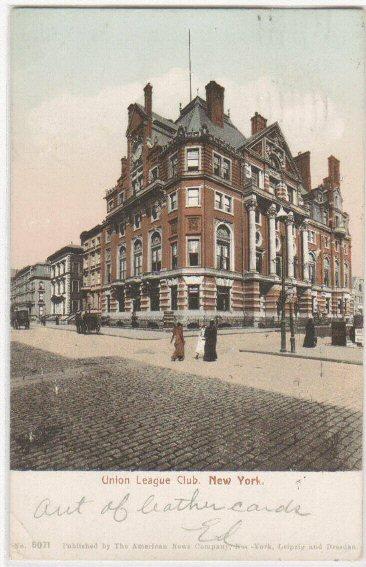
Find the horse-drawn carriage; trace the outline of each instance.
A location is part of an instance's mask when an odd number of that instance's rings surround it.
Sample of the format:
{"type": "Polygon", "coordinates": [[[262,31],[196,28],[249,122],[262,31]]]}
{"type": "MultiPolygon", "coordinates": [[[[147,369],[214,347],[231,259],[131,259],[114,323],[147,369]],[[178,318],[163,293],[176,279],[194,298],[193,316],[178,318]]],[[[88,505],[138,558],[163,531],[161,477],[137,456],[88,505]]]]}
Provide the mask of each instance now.
{"type": "Polygon", "coordinates": [[[85,311],[83,312],[78,312],[75,317],[76,329],[78,334],[88,334],[92,332],[100,333],[101,323],[99,312],[85,311]]]}
{"type": "Polygon", "coordinates": [[[11,316],[11,324],[14,329],[19,329],[23,326],[25,330],[30,328],[30,321],[29,314],[28,310],[25,309],[23,310],[12,311],[11,316]]]}

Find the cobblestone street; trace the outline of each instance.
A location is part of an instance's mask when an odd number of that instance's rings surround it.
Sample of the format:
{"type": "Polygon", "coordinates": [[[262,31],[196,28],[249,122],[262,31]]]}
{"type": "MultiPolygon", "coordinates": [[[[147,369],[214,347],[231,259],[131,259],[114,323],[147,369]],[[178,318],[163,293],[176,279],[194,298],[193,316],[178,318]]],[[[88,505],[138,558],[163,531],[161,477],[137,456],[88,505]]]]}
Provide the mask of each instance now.
{"type": "Polygon", "coordinates": [[[12,469],[118,470],[352,470],[361,468],[361,442],[362,428],[361,413],[350,408],[311,401],[245,385],[155,366],[130,359],[113,356],[94,358],[70,358],[15,342],[12,346],[11,416],[11,465],[12,469]]]}

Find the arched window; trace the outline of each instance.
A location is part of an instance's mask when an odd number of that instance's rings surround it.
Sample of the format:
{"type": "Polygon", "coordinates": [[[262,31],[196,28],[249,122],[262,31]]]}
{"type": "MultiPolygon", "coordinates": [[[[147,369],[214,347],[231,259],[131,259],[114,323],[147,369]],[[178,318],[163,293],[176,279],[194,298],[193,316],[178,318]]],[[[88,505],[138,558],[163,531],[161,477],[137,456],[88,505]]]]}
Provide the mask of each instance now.
{"type": "Polygon", "coordinates": [[[151,236],[151,271],[155,272],[159,272],[161,269],[161,257],[162,253],[161,240],[161,236],[158,232],[154,232],[151,236]]]}
{"type": "Polygon", "coordinates": [[[324,285],[329,286],[330,282],[330,263],[328,258],[325,258],[323,264],[323,281],[324,285]]]}
{"type": "Polygon", "coordinates": [[[134,276],[139,276],[142,272],[142,243],[139,239],[134,242],[133,249],[134,271],[134,276]]]}
{"type": "Polygon", "coordinates": [[[119,279],[123,281],[126,277],[126,248],[125,246],[121,246],[119,250],[119,279]]]}
{"type": "Polygon", "coordinates": [[[216,252],[217,256],[216,265],[217,269],[222,270],[230,270],[231,240],[231,233],[228,227],[224,225],[218,225],[216,233],[216,252]]]}
{"type": "Polygon", "coordinates": [[[344,287],[348,288],[349,286],[349,267],[347,263],[345,263],[344,266],[344,287]]]}
{"type": "Polygon", "coordinates": [[[340,285],[340,267],[339,262],[337,259],[335,262],[335,287],[339,287],[340,285]]]}
{"type": "Polygon", "coordinates": [[[312,284],[315,284],[316,282],[316,258],[314,253],[313,252],[309,252],[309,279],[312,284]]]}

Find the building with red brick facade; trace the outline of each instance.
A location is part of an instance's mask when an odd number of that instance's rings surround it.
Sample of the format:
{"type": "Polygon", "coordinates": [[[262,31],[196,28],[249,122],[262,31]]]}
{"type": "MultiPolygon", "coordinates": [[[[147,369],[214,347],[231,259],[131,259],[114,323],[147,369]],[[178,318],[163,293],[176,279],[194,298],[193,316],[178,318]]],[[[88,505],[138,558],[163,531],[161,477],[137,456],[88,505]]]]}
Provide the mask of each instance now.
{"type": "Polygon", "coordinates": [[[167,320],[173,316],[185,323],[219,316],[232,324],[277,319],[281,286],[282,246],[286,246],[286,285],[291,289],[296,315],[305,318],[313,314],[335,317],[351,314],[351,240],[348,227],[348,216],[343,210],[340,183],[340,163],[333,155],[328,158],[328,175],[320,186],[313,188],[311,184],[310,152],[292,156],[278,122],[267,125],[267,120],[257,113],[251,119],[251,136],[247,138],[236,128],[224,110],[224,88],[212,80],[206,87],[206,101],[198,96],[183,108],[175,122],[153,112],[152,87],[149,83],[144,89],[145,105],[131,104],[128,108],[127,157],[123,157],[121,175],[115,186],[106,192],[107,215],[100,228],[100,309],[115,319],[129,319],[133,311],[142,322],[167,320]],[[279,218],[278,211],[287,213],[285,220],[279,218]]]}

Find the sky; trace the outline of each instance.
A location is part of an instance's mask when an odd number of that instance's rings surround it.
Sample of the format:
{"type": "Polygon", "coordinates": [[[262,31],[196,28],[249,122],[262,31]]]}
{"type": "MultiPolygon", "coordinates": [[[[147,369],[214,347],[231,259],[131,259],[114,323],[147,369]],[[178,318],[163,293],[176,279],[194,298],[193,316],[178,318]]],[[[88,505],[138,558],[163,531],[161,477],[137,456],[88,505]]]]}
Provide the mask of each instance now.
{"type": "Polygon", "coordinates": [[[18,268],[44,259],[60,247],[70,242],[79,243],[80,233],[100,222],[106,215],[104,192],[114,185],[120,173],[120,160],[126,150],[127,106],[133,102],[143,102],[143,88],[148,81],[153,85],[153,110],[169,118],[177,119],[180,105],[189,103],[188,46],[188,29],[191,29],[193,94],[205,97],[205,85],[212,79],[225,86],[225,110],[229,110],[234,124],[246,135],[250,135],[250,118],[257,110],[268,119],[268,124],[278,121],[294,156],[300,151],[311,150],[313,187],[327,175],[327,157],[332,154],[340,159],[344,208],[350,215],[350,228],[353,241],[353,275],[363,275],[364,134],[365,128],[364,88],[365,84],[365,18],[360,9],[130,9],[15,8],[11,15],[11,88],[11,177],[12,267],[18,268]]]}

